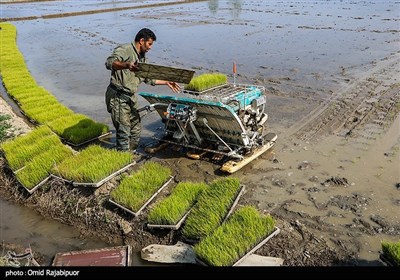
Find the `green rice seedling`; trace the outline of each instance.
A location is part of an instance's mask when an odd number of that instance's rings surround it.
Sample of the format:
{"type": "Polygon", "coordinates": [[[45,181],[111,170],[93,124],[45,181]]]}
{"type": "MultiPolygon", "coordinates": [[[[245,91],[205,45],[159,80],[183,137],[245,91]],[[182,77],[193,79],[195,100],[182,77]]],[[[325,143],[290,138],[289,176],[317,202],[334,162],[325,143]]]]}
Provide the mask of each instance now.
{"type": "Polygon", "coordinates": [[[392,263],[396,266],[400,267],[400,241],[396,242],[392,242],[384,241],[382,243],[381,241],[382,252],[383,250],[383,255],[392,263]]]}
{"type": "MultiPolygon", "coordinates": [[[[21,94],[22,91],[31,88],[36,88],[37,86],[35,81],[33,77],[29,77],[25,76],[19,79],[17,78],[12,79],[7,73],[4,73],[7,71],[2,71],[2,77],[3,83],[7,89],[7,90],[9,94],[17,99],[21,94]]],[[[14,73],[12,73],[12,75],[17,77],[18,75],[14,73]]]]}
{"type": "Polygon", "coordinates": [[[51,98],[58,102],[57,100],[52,94],[42,87],[31,85],[30,86],[26,84],[25,84],[21,86],[14,89],[7,88],[8,93],[14,97],[14,99],[18,100],[19,103],[23,104],[28,105],[30,100],[34,101],[39,98],[44,99],[48,98],[47,99],[51,98]]]}
{"type": "Polygon", "coordinates": [[[204,73],[192,79],[189,84],[186,85],[184,89],[186,90],[199,92],[218,86],[225,84],[227,84],[228,80],[226,75],[221,73],[204,73]]]}
{"type": "Polygon", "coordinates": [[[24,111],[41,110],[44,108],[50,108],[53,106],[61,104],[54,98],[49,97],[37,102],[35,103],[37,104],[32,103],[26,104],[22,104],[21,109],[24,111]]]}
{"type": "Polygon", "coordinates": [[[81,183],[94,183],[98,182],[132,162],[133,158],[132,154],[129,152],[122,152],[104,148],[98,145],[92,145],[72,157],[66,159],[54,167],[52,173],[70,181],[81,183]]]}
{"type": "Polygon", "coordinates": [[[96,122],[89,118],[85,118],[80,121],[74,126],[68,127],[68,129],[65,129],[61,136],[69,142],[77,145],[100,136],[108,132],[110,128],[106,125],[98,122],[96,122]]]}
{"type": "Polygon", "coordinates": [[[147,162],[141,166],[139,170],[128,176],[123,179],[117,188],[110,193],[111,199],[115,202],[135,212],[137,212],[168,179],[171,175],[171,170],[167,167],[155,162],[147,162]]]}
{"type": "Polygon", "coordinates": [[[12,25],[8,23],[1,23],[1,32],[2,38],[1,42],[0,55],[1,61],[0,70],[3,82],[9,94],[21,104],[22,108],[28,115],[32,119],[40,123],[49,125],[52,130],[72,144],[80,144],[98,137],[109,131],[109,127],[107,125],[95,122],[86,116],[79,114],[68,114],[64,111],[65,114],[63,118],[53,118],[49,115],[41,115],[37,117],[38,112],[32,111],[42,107],[47,110],[59,103],[56,98],[43,88],[38,86],[27,69],[22,55],[19,51],[16,44],[16,28],[12,25]],[[29,102],[28,95],[33,96],[43,96],[43,99],[39,99],[34,102],[29,102]]]}
{"type": "Polygon", "coordinates": [[[46,137],[44,136],[54,135],[54,133],[46,126],[39,126],[28,133],[24,135],[18,137],[7,141],[1,144],[1,149],[6,152],[9,151],[9,152],[16,151],[20,146],[25,145],[29,145],[34,142],[41,138],[46,137]]]}
{"type": "Polygon", "coordinates": [[[32,97],[32,93],[33,91],[37,86],[36,84],[32,85],[28,84],[30,83],[26,83],[23,85],[17,85],[13,84],[8,86],[7,89],[8,94],[15,99],[24,98],[28,98],[32,97]]]}
{"type": "Polygon", "coordinates": [[[63,118],[57,119],[46,124],[52,129],[52,130],[69,142],[75,144],[85,143],[84,142],[95,138],[109,131],[109,127],[104,124],[95,122],[84,115],[80,114],[75,114],[69,115],[63,118]]]}
{"type": "Polygon", "coordinates": [[[74,114],[74,112],[67,107],[57,102],[57,103],[54,104],[49,106],[37,107],[33,107],[29,109],[24,109],[25,114],[29,117],[37,122],[42,124],[53,121],[61,116],[65,116],[74,114]]]}
{"type": "Polygon", "coordinates": [[[43,88],[41,87],[32,87],[28,88],[21,88],[21,89],[17,95],[15,96],[18,101],[23,105],[29,107],[39,107],[37,106],[31,106],[34,105],[44,105],[44,101],[53,101],[52,103],[56,102],[59,103],[57,99],[49,92],[43,88]]]}
{"type": "Polygon", "coordinates": [[[50,150],[55,146],[59,146],[62,145],[60,138],[53,134],[39,139],[31,144],[27,145],[22,145],[15,151],[10,153],[6,153],[6,158],[9,165],[12,170],[16,170],[22,167],[34,157],[39,154],[45,151],[50,150]]]}
{"type": "Polygon", "coordinates": [[[192,240],[198,240],[210,234],[222,223],[240,190],[241,187],[238,178],[221,178],[223,179],[218,179],[212,182],[209,187],[201,193],[198,200],[187,217],[182,232],[183,236],[187,239],[192,240]]]}
{"type": "Polygon", "coordinates": [[[45,110],[36,110],[33,112],[29,111],[25,111],[26,115],[33,120],[38,123],[42,124],[46,124],[50,122],[54,121],[60,118],[64,118],[66,117],[74,114],[74,112],[68,108],[63,105],[58,103],[53,106],[50,107],[45,110]]]}
{"type": "Polygon", "coordinates": [[[231,266],[273,232],[275,225],[275,220],[269,215],[263,215],[258,212],[258,210],[251,206],[245,206],[233,212],[233,213],[225,223],[220,226],[211,234],[203,239],[193,247],[195,252],[198,257],[207,264],[213,266],[231,266]]]}
{"type": "Polygon", "coordinates": [[[52,168],[58,163],[67,158],[72,156],[72,151],[69,147],[64,145],[60,143],[59,145],[56,145],[49,149],[35,156],[27,163],[23,169],[19,170],[16,174],[16,176],[21,184],[28,189],[32,189],[34,187],[50,175],[52,168]]]}
{"type": "Polygon", "coordinates": [[[22,167],[29,158],[41,150],[40,145],[47,141],[51,144],[58,142],[61,143],[57,136],[46,126],[41,126],[24,135],[7,141],[1,144],[1,149],[2,149],[9,164],[12,170],[16,170],[22,167]]]}
{"type": "Polygon", "coordinates": [[[180,182],[173,190],[169,196],[156,204],[153,209],[151,209],[148,215],[148,222],[152,224],[167,225],[174,225],[178,223],[184,216],[194,204],[198,196],[203,190],[207,188],[207,184],[203,183],[185,182],[180,182]]]}
{"type": "MultiPolygon", "coordinates": [[[[20,96],[17,98],[19,103],[21,104],[21,108],[22,109],[25,111],[27,111],[26,110],[22,108],[23,106],[26,106],[31,108],[35,108],[36,107],[31,105],[36,104],[38,104],[42,102],[51,98],[55,100],[53,101],[57,101],[54,96],[50,95],[32,95],[32,91],[30,91],[25,94],[20,96]]],[[[36,108],[39,108],[37,105],[36,108]]]]}

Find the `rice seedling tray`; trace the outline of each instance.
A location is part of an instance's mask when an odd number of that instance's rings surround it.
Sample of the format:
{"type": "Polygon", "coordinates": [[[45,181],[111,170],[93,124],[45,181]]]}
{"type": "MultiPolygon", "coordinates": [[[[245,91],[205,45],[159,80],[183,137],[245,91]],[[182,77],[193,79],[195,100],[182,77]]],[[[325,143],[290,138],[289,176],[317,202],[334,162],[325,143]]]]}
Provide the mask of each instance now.
{"type": "MultiPolygon", "coordinates": [[[[237,195],[228,212],[223,220],[221,224],[224,223],[234,210],[241,196],[245,191],[245,185],[243,185],[237,195]]],[[[189,244],[194,244],[199,242],[201,240],[195,239],[188,239],[184,237],[183,236],[184,241],[189,244]]]]}
{"type": "MultiPolygon", "coordinates": [[[[31,194],[35,191],[40,187],[46,183],[51,177],[51,175],[49,175],[40,182],[33,187],[31,188],[27,188],[24,184],[20,182],[16,176],[14,177],[16,177],[16,179],[21,186],[30,194],[31,194]]],[[[19,170],[20,170],[24,168],[20,168],[19,170]]],[[[15,172],[13,172],[14,174],[15,175],[16,175],[15,172]]]]}
{"type": "Polygon", "coordinates": [[[394,267],[396,266],[394,262],[393,262],[388,258],[386,257],[384,253],[380,253],[379,258],[380,256],[381,261],[387,266],[394,267]]]}
{"type": "MultiPolygon", "coordinates": [[[[232,266],[236,266],[240,264],[246,258],[250,255],[252,254],[261,247],[267,242],[274,236],[278,234],[280,231],[280,229],[279,228],[275,226],[275,230],[251,249],[244,255],[233,264],[232,266]]],[[[196,258],[196,263],[202,266],[210,266],[204,262],[204,261],[197,257],[196,258]]]]}
{"type": "Polygon", "coordinates": [[[181,226],[185,220],[187,216],[190,212],[190,210],[188,210],[184,216],[174,225],[160,224],[147,224],[147,227],[150,228],[162,228],[167,229],[178,230],[181,226]]]}
{"type": "Polygon", "coordinates": [[[66,139],[62,137],[60,137],[64,143],[68,145],[76,148],[87,144],[100,139],[107,136],[112,134],[111,130],[110,132],[105,133],[93,138],[87,140],[81,143],[77,144],[70,142],[66,139]]]}
{"type": "Polygon", "coordinates": [[[142,206],[137,212],[135,212],[130,209],[129,209],[123,205],[120,204],[116,202],[111,199],[109,199],[109,202],[122,209],[127,212],[131,214],[135,217],[139,216],[140,214],[145,208],[161,191],[171,182],[174,177],[175,176],[170,176],[170,178],[153,194],[142,206]]]}
{"type": "Polygon", "coordinates": [[[72,185],[73,181],[69,180],[66,179],[61,177],[54,174],[51,174],[50,176],[58,180],[60,180],[66,183],[67,184],[68,184],[72,185]]]}
{"type": "Polygon", "coordinates": [[[82,182],[72,182],[72,185],[75,186],[82,186],[98,188],[99,187],[103,184],[119,174],[125,171],[136,163],[136,161],[133,161],[133,162],[118,170],[100,181],[96,183],[82,182]]]}
{"type": "MultiPolygon", "coordinates": [[[[36,126],[42,125],[40,123],[33,119],[24,112],[26,111],[20,110],[20,113],[31,123],[36,126]]],[[[19,106],[21,105],[19,104],[18,104],[19,106]]]]}

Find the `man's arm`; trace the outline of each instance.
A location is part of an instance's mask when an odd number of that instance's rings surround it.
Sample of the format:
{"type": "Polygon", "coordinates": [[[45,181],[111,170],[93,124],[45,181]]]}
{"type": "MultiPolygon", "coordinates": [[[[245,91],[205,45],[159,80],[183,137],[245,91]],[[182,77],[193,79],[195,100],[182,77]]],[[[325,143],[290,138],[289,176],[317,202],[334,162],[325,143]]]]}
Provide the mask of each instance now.
{"type": "Polygon", "coordinates": [[[175,82],[168,81],[162,80],[155,80],[155,85],[167,85],[172,91],[176,93],[180,92],[181,88],[179,84],[175,82]]]}
{"type": "Polygon", "coordinates": [[[134,61],[127,61],[126,57],[129,57],[128,50],[128,49],[130,45],[122,45],[118,46],[114,49],[112,54],[106,59],[105,65],[107,69],[112,70],[119,70],[128,69],[131,71],[137,71],[138,69],[134,61]]]}
{"type": "Polygon", "coordinates": [[[117,70],[128,69],[133,72],[138,70],[138,69],[137,65],[133,62],[126,62],[115,60],[112,64],[112,68],[113,70],[117,70]]]}

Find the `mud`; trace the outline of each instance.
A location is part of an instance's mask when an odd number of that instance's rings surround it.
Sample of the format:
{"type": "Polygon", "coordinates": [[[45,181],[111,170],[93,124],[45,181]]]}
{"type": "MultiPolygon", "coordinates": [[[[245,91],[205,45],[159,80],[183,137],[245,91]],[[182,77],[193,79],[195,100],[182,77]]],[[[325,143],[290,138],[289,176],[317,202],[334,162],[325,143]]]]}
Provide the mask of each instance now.
{"type": "MultiPolygon", "coordinates": [[[[372,2],[356,1],[349,3],[330,1],[319,2],[295,1],[256,4],[251,1],[207,1],[149,9],[136,9],[134,16],[125,11],[75,17],[74,21],[64,18],[30,21],[17,21],[18,43],[29,68],[40,84],[49,89],[68,107],[104,122],[111,123],[104,107],[103,95],[109,78],[103,64],[108,52],[119,42],[128,41],[138,26],[149,25],[160,37],[150,54],[152,62],[194,69],[198,72],[216,71],[230,73],[233,59],[238,62],[239,82],[263,85],[267,88],[268,129],[278,134],[278,140],[274,148],[235,174],[247,188],[239,204],[253,205],[261,211],[275,216],[281,232],[258,250],[259,254],[283,258],[287,266],[332,266],[337,265],[382,266],[379,256],[381,240],[398,241],[400,234],[399,200],[400,88],[398,73],[400,66],[398,15],[399,10],[394,1],[372,2]],[[118,29],[116,33],[107,32],[110,25],[118,29]],[[177,38],[190,38],[177,44],[177,38]]],[[[77,227],[85,234],[99,238],[111,244],[131,244],[135,251],[153,243],[172,244],[179,240],[179,232],[146,229],[144,218],[135,219],[107,204],[108,192],[118,184],[117,178],[95,190],[72,188],[54,180],[29,197],[15,183],[2,162],[1,187],[2,197],[36,209],[43,215],[77,227]]],[[[166,149],[150,159],[164,161],[174,170],[175,182],[194,179],[209,182],[223,175],[218,172],[219,163],[209,160],[195,161],[185,158],[185,150],[166,149]]],[[[150,115],[143,120],[144,127],[141,149],[148,144],[161,126],[158,116],[150,115]]],[[[165,93],[165,89],[143,86],[141,90],[165,93]]]]}

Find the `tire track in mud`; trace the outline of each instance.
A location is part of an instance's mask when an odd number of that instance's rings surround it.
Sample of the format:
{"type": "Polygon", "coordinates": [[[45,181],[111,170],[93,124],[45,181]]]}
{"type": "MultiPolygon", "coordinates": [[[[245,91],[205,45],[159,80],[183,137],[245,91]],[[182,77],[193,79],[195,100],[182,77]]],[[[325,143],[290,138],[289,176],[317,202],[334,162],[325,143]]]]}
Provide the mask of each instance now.
{"type": "Polygon", "coordinates": [[[32,20],[41,19],[39,18],[46,19],[57,18],[86,15],[102,13],[119,11],[123,11],[133,9],[139,9],[157,7],[174,5],[181,4],[185,4],[197,2],[204,2],[208,0],[184,0],[182,1],[178,1],[162,3],[146,4],[134,6],[129,6],[114,8],[85,11],[71,12],[64,13],[50,14],[38,16],[30,16],[10,18],[0,18],[0,22],[15,21],[32,20]]]}
{"type": "Polygon", "coordinates": [[[344,137],[348,137],[357,138],[356,142],[363,144],[367,144],[376,139],[376,135],[382,132],[389,127],[399,113],[400,105],[400,84],[396,78],[400,64],[400,53],[379,62],[369,71],[341,90],[337,91],[331,98],[319,106],[304,119],[296,123],[287,133],[287,137],[293,139],[299,139],[313,142],[324,136],[332,134],[337,134],[344,137]]]}

